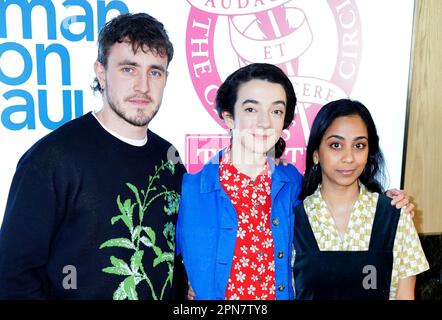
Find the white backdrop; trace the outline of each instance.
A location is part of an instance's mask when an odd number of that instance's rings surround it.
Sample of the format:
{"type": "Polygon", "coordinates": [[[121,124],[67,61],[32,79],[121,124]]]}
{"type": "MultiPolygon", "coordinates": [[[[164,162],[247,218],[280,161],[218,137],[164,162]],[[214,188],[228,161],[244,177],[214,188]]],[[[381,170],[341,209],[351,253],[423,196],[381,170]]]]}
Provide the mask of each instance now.
{"type": "Polygon", "coordinates": [[[45,7],[25,3],[20,7],[5,0],[0,3],[0,144],[1,155],[0,176],[0,222],[3,216],[10,185],[18,159],[36,141],[62,123],[101,106],[101,98],[93,96],[90,86],[94,77],[93,64],[96,58],[96,40],[98,31],[104,21],[127,9],[131,12],[146,12],[163,22],[175,47],[175,56],[169,68],[169,76],[161,110],[148,127],[176,145],[183,159],[192,160],[199,154],[198,163],[187,167],[193,172],[210,153],[198,153],[205,146],[219,146],[219,136],[226,132],[213,115],[211,101],[218,85],[229,74],[247,61],[275,63],[284,68],[293,81],[298,97],[300,111],[291,130],[286,132],[289,149],[286,157],[303,171],[303,147],[308,136],[308,127],[319,107],[330,100],[346,96],[359,100],[370,109],[377,125],[390,179],[389,187],[400,187],[414,8],[414,0],[164,0],[86,1],[82,0],[48,1],[45,7]],[[188,142],[197,135],[204,135],[211,138],[201,144],[188,142]],[[288,24],[281,20],[281,12],[288,18],[288,24]]]}

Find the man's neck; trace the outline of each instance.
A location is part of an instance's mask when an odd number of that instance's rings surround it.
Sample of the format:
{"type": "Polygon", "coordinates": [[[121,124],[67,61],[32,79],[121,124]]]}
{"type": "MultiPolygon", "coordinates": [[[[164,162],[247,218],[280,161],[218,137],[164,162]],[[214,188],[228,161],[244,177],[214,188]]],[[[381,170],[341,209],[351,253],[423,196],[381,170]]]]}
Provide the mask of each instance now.
{"type": "Polygon", "coordinates": [[[147,133],[148,125],[146,125],[141,127],[130,124],[119,116],[112,110],[107,106],[103,106],[102,110],[95,113],[100,122],[109,129],[121,136],[130,139],[141,140],[145,138],[147,133]]]}
{"type": "Polygon", "coordinates": [[[105,126],[98,118],[95,112],[92,112],[92,114],[97,121],[100,125],[105,130],[116,138],[124,142],[134,146],[139,147],[146,145],[147,141],[147,133],[144,139],[132,139],[126,138],[113,131],[105,126]]]}

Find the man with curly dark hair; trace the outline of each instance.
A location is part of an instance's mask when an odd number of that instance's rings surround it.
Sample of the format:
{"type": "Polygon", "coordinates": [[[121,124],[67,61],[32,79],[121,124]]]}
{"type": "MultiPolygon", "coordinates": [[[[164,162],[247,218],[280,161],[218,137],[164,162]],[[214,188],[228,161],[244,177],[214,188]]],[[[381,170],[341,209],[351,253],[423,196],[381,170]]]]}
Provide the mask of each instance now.
{"type": "Polygon", "coordinates": [[[173,56],[173,47],[161,22],[145,13],[121,15],[108,22],[100,32],[98,42],[98,57],[94,67],[96,75],[92,89],[101,93],[104,102],[101,110],[89,113],[67,123],[41,139],[28,150],[19,161],[10,191],[0,235],[0,299],[174,299],[174,277],[175,227],[182,177],[185,169],[172,145],[147,128],[149,123],[159,110],[168,75],[168,66],[173,56]]]}

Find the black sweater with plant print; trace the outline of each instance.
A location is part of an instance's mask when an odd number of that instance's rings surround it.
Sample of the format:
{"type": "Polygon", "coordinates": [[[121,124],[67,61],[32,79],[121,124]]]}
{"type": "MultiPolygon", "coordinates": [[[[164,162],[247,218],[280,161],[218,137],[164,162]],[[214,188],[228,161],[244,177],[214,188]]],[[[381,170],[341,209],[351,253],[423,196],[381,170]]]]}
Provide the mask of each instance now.
{"type": "Polygon", "coordinates": [[[140,147],[132,146],[116,138],[104,130],[92,114],[88,114],[69,122],[40,140],[26,152],[20,160],[13,180],[0,233],[0,299],[173,299],[172,283],[173,279],[175,239],[175,228],[182,177],[185,169],[171,144],[149,130],[147,145],[140,147]]]}

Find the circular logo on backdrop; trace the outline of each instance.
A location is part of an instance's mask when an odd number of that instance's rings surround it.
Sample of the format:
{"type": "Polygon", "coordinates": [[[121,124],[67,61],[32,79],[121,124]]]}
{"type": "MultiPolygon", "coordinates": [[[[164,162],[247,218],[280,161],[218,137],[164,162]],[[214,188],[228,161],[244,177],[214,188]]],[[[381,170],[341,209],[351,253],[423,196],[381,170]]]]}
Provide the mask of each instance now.
{"type": "Polygon", "coordinates": [[[217,115],[214,103],[216,92],[222,82],[231,72],[247,64],[257,62],[273,63],[283,69],[293,83],[298,100],[295,118],[290,128],[284,131],[284,137],[287,145],[285,156],[289,162],[295,163],[300,173],[305,171],[305,149],[313,120],[320,108],[330,101],[349,96],[358,75],[362,49],[362,35],[359,14],[354,0],[325,0],[321,1],[293,0],[188,0],[191,6],[187,24],[186,48],[189,71],[196,92],[203,106],[218,124],[225,128],[223,121],[217,115]]]}

